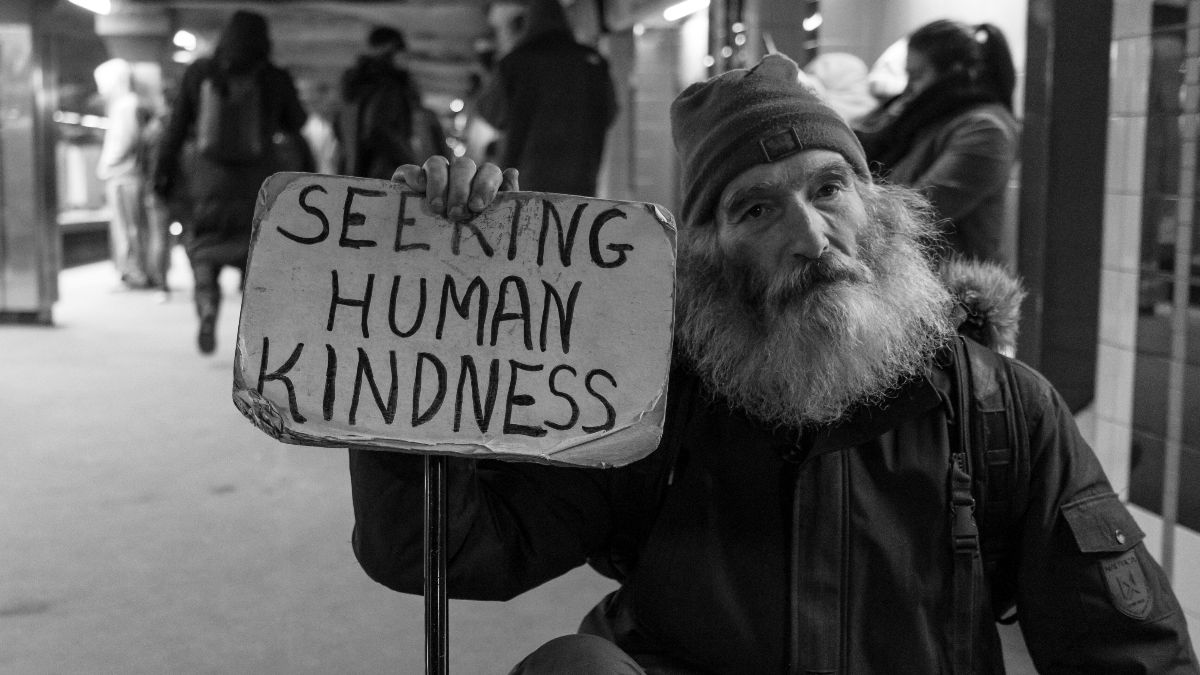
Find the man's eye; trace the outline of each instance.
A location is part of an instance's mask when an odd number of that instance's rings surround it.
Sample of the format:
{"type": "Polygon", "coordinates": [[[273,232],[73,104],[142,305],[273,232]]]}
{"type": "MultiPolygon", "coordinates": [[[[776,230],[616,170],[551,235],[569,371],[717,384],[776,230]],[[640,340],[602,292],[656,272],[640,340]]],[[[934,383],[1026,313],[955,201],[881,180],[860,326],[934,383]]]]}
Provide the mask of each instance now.
{"type": "Polygon", "coordinates": [[[761,204],[756,204],[746,209],[742,212],[741,220],[754,219],[762,217],[766,212],[766,207],[761,204]]]}
{"type": "Polygon", "coordinates": [[[834,196],[845,190],[845,186],[839,182],[830,182],[821,185],[816,192],[816,197],[821,198],[825,198],[834,196]]]}

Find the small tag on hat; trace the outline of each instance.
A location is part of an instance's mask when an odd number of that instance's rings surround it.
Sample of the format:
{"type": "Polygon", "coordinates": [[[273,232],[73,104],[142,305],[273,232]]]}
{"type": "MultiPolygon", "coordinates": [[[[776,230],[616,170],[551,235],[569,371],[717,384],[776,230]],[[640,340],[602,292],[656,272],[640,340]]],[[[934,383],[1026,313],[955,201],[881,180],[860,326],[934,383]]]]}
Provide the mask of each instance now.
{"type": "Polygon", "coordinates": [[[795,127],[790,127],[784,130],[760,140],[759,144],[766,162],[773,162],[796,153],[805,148],[795,127]]]}

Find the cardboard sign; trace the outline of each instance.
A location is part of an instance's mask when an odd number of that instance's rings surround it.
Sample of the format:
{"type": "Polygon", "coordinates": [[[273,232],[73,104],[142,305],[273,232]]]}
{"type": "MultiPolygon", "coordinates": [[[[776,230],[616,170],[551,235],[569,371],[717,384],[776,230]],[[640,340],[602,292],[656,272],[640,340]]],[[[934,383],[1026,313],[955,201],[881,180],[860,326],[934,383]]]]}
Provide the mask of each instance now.
{"type": "Polygon", "coordinates": [[[652,452],[661,436],[672,337],[676,230],[670,215],[655,205],[540,193],[501,193],[485,213],[460,223],[430,215],[422,196],[384,180],[287,173],[268,178],[260,194],[236,347],[233,400],[241,412],[266,433],[284,442],[337,447],[353,446],[594,466],[621,466],[652,452]]]}

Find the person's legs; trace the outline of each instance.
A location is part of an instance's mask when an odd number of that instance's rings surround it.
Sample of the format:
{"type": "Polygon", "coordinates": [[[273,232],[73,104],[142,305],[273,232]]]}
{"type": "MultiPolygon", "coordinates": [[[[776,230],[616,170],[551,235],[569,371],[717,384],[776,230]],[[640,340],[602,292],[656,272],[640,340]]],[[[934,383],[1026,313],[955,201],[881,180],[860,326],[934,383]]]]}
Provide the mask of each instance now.
{"type": "Polygon", "coordinates": [[[193,261],[192,266],[195,281],[194,290],[195,305],[200,322],[197,344],[202,354],[211,354],[215,349],[215,324],[221,300],[221,291],[218,280],[222,265],[218,263],[193,261]]]}
{"type": "Polygon", "coordinates": [[[165,205],[160,197],[147,190],[144,199],[147,226],[146,239],[147,274],[151,286],[157,288],[165,295],[169,294],[167,279],[170,260],[170,238],[169,227],[170,219],[165,205]]]}
{"type": "Polygon", "coordinates": [[[122,283],[131,288],[144,288],[147,282],[143,262],[144,256],[140,237],[144,226],[144,216],[139,185],[137,179],[115,178],[106,182],[106,194],[110,211],[109,235],[112,259],[122,283]]]}
{"type": "Polygon", "coordinates": [[[576,634],[559,637],[548,642],[529,655],[510,671],[509,675],[645,675],[645,671],[627,654],[610,641],[594,635],[576,634]]]}

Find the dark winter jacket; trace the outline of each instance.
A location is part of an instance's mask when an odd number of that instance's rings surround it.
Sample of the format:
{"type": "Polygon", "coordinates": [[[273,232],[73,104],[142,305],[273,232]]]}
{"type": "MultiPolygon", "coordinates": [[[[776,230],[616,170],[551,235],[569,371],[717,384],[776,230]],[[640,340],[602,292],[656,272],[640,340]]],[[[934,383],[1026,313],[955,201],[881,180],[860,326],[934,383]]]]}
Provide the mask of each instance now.
{"type": "Polygon", "coordinates": [[[944,219],[942,231],[946,238],[949,252],[1010,266],[1015,263],[1015,232],[1009,232],[1016,220],[1006,214],[1006,189],[1018,156],[1019,138],[1018,124],[1010,111],[998,102],[963,85],[950,81],[935,85],[911,102],[882,128],[858,132],[873,168],[888,182],[917,190],[930,200],[938,215],[944,219]]]}
{"type": "Polygon", "coordinates": [[[518,168],[522,189],[589,196],[594,195],[608,130],[616,114],[615,95],[606,60],[595,50],[575,41],[555,0],[531,3],[528,36],[498,62],[496,71],[478,99],[478,109],[485,120],[503,133],[498,160],[500,166],[518,168]]]}
{"type": "Polygon", "coordinates": [[[336,120],[336,130],[342,149],[342,159],[338,171],[345,175],[389,179],[397,167],[403,164],[423,162],[425,158],[416,156],[411,141],[413,130],[413,108],[418,99],[407,73],[397,68],[386,58],[364,56],[342,76],[342,105],[336,120]]]}
{"type": "MultiPolygon", "coordinates": [[[[829,428],[803,430],[763,425],[708,391],[684,363],[672,370],[664,441],[652,455],[622,468],[603,470],[451,458],[448,588],[452,597],[497,600],[511,598],[586,562],[622,579],[622,586],[587,616],[580,630],[608,637],[641,662],[673,663],[675,673],[951,673],[954,626],[964,626],[974,655],[971,673],[1003,671],[991,599],[975,576],[973,603],[956,594],[951,455],[954,443],[956,360],[941,356],[886,402],[854,411],[845,421],[829,428]]],[[[1063,402],[1047,381],[1027,367],[976,345],[969,349],[980,398],[994,393],[999,382],[1010,392],[1017,432],[1028,440],[1028,455],[1012,464],[1018,479],[990,499],[1016,499],[1021,506],[1000,532],[984,533],[985,542],[1006,541],[1009,554],[990,573],[996,599],[1015,602],[1031,657],[1043,673],[1197,673],[1181,609],[1142,540],[1143,534],[1111,488],[1063,402]]],[[[357,559],[374,579],[401,592],[422,593],[422,459],[403,454],[351,450],[350,465],[356,522],[353,540],[357,559]]]]}
{"type": "MultiPolygon", "coordinates": [[[[185,219],[183,241],[190,259],[231,264],[244,262],[249,248],[252,220],[259,188],[266,178],[277,171],[298,169],[286,164],[273,142],[274,136],[281,132],[297,138],[306,116],[290,74],[264,60],[257,65],[256,78],[261,88],[259,98],[261,109],[260,124],[266,150],[259,161],[242,164],[221,163],[196,153],[190,159],[186,180],[191,211],[185,219]]],[[[181,183],[182,159],[185,142],[195,135],[203,81],[212,78],[221,78],[224,72],[213,59],[200,59],[189,66],[185,72],[162,139],[155,174],[156,191],[169,194],[181,183]]]]}

